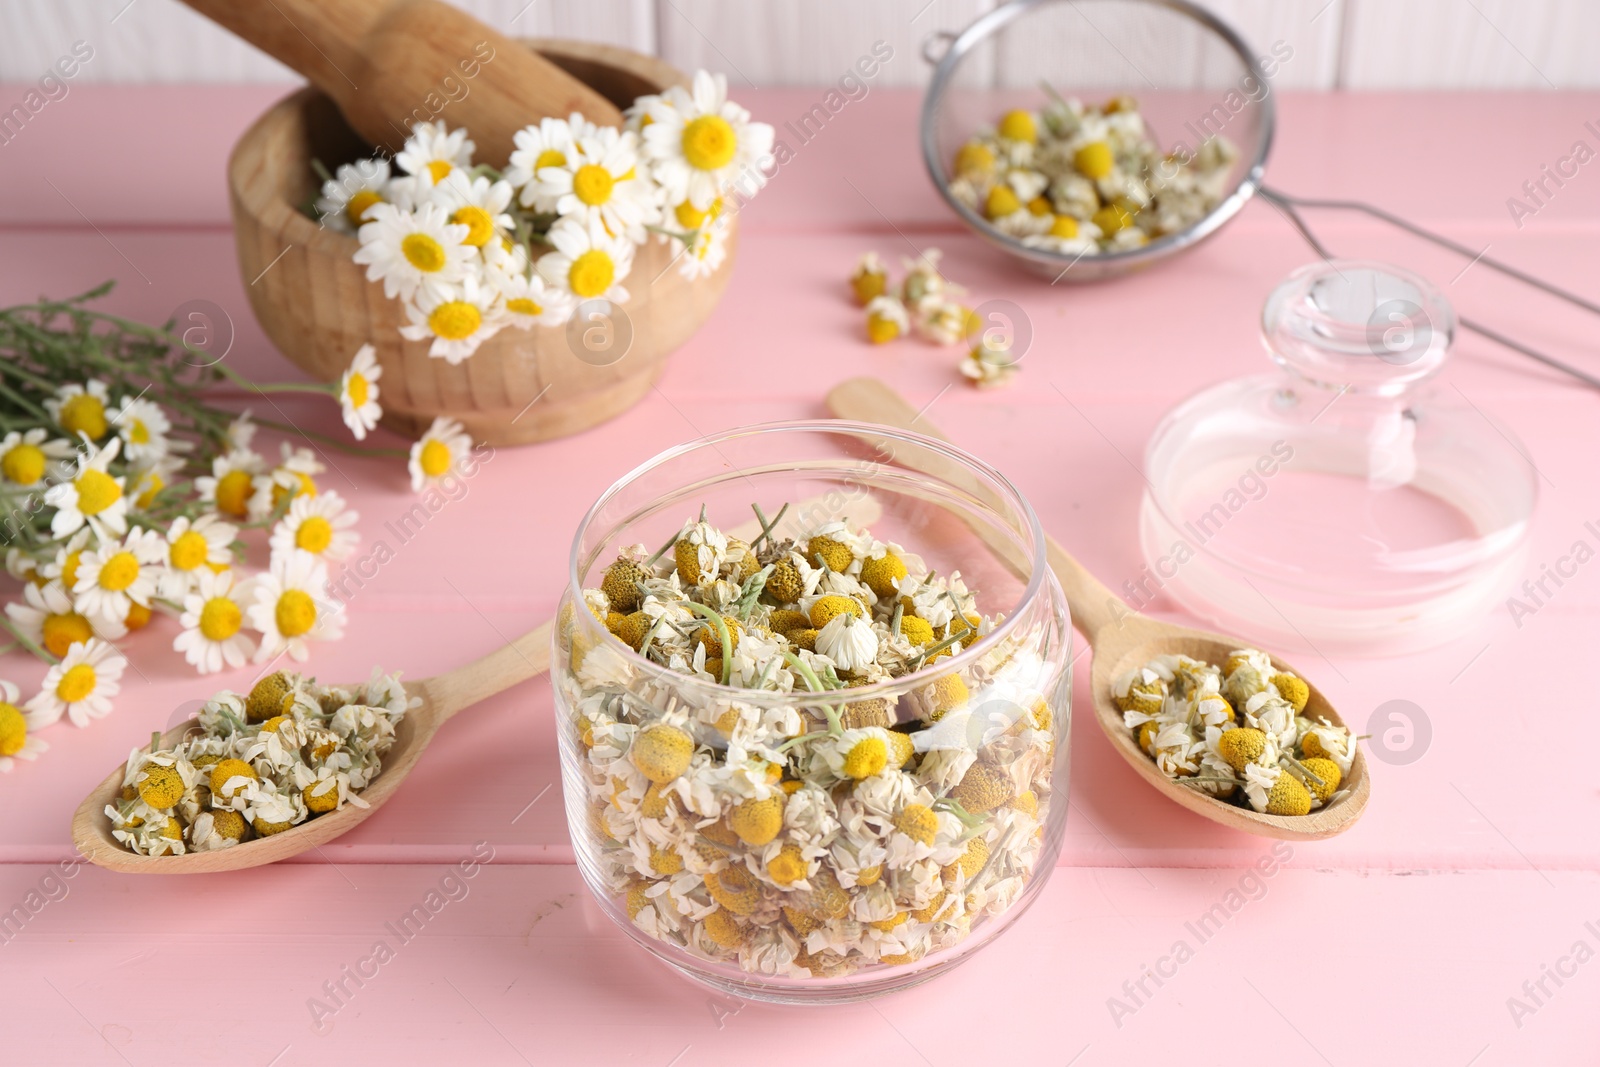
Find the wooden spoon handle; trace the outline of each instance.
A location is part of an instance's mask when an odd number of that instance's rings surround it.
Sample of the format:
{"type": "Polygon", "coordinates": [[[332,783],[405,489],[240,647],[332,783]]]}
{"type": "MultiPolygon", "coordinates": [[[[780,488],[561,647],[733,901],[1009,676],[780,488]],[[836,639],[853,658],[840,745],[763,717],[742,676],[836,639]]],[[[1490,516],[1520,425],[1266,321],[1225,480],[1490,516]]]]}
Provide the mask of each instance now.
{"type": "Polygon", "coordinates": [[[466,665],[420,682],[435,723],[441,723],[459,711],[550,670],[553,621],[547,621],[522,637],[466,665]]]}
{"type": "MultiPolygon", "coordinates": [[[[835,415],[858,421],[873,422],[949,442],[948,438],[887,384],[875,378],[859,377],[842,383],[829,392],[826,403],[835,415]]],[[[1134,615],[1115,594],[1078,563],[1063,547],[1047,534],[1045,538],[1047,559],[1068,600],[1075,625],[1092,644],[1102,627],[1134,615]]],[[[948,459],[933,452],[895,449],[894,462],[931,473],[973,493],[981,499],[992,498],[993,493],[948,459]]]]}
{"type": "Polygon", "coordinates": [[[478,147],[476,160],[502,167],[511,151],[515,131],[546,116],[565,117],[575,110],[600,125],[620,125],[623,119],[615,104],[537,54],[442,0],[272,0],[266,3],[237,0],[184,0],[188,5],[298,71],[334,99],[353,128],[375,146],[398,152],[414,123],[438,118],[453,128],[465,126],[478,147]]]}

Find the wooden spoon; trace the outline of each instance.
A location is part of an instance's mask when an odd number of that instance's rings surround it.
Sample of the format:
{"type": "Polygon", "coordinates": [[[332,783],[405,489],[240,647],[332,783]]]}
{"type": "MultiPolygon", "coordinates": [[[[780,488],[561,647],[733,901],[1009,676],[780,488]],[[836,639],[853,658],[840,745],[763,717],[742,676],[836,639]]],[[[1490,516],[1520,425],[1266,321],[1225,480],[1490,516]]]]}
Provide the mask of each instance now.
{"type": "MultiPolygon", "coordinates": [[[[382,806],[401,785],[441,726],[456,713],[548,670],[551,655],[552,623],[548,621],[518,639],[472,663],[435,677],[405,684],[408,696],[421,698],[421,705],[407,712],[397,726],[394,744],[384,757],[382,771],[359,795],[368,807],[351,805],[308,820],[284,832],[224,849],[156,857],[136,854],[112,837],[111,824],[103,809],[116,802],[123,787],[126,766],[120,766],[86,797],[72,819],[72,836],[77,850],[91,862],[111,870],[128,873],[187,874],[238,869],[272,863],[320,845],[352,829],[382,806]]],[[[169,748],[199,726],[192,718],[163,735],[160,747],[169,748]]]]}
{"type": "MultiPolygon", "coordinates": [[[[469,664],[433,678],[404,683],[408,696],[421,698],[422,705],[406,713],[397,726],[394,743],[384,758],[382,771],[360,795],[368,807],[350,805],[310,819],[284,832],[215,851],[156,857],[136,854],[115,839],[105,808],[119,799],[127,765],[120,765],[83,800],[72,819],[72,838],[79,853],[95,864],[118,872],[172,874],[216,872],[270,864],[315,847],[344,833],[370,816],[399,788],[443,723],[460,711],[549,670],[553,623],[547,621],[521,638],[469,664]]],[[[840,498],[832,495],[801,500],[793,512],[817,523],[846,518],[861,526],[870,526],[881,515],[881,505],[870,494],[840,498]]],[[[199,726],[193,718],[163,734],[159,747],[169,748],[199,726]]],[[[759,533],[759,525],[746,522],[728,532],[747,541],[759,533]]]]}
{"type": "MultiPolygon", "coordinates": [[[[1181,654],[1219,665],[1231,651],[1252,646],[1244,640],[1158,621],[1132,611],[1052,539],[1046,538],[1049,563],[1066,595],[1075,627],[1083,633],[1093,650],[1091,690],[1096,718],[1112,745],[1142,778],[1179,804],[1218,823],[1248,833],[1291,840],[1314,840],[1344,832],[1362,813],[1369,799],[1370,783],[1364,753],[1358,748],[1349,774],[1339,787],[1344,794],[1332,803],[1305,816],[1289,817],[1258,813],[1175,783],[1159,771],[1150,757],[1141,750],[1112,700],[1112,680],[1162,654],[1181,654]]],[[[863,422],[872,422],[947,440],[927,419],[882,381],[858,377],[833,388],[826,401],[835,416],[863,422]]],[[[944,457],[899,445],[894,452],[895,463],[937,475],[981,497],[990,493],[944,457]]],[[[1342,718],[1305,674],[1274,656],[1273,666],[1305,679],[1311,693],[1304,714],[1344,726],[1342,718]]]]}
{"type": "Polygon", "coordinates": [[[511,40],[465,12],[438,0],[184,0],[188,5],[299,72],[335,100],[351,126],[365,139],[393,154],[403,144],[413,123],[437,117],[452,129],[465,127],[477,146],[476,159],[502,168],[512,149],[514,132],[549,115],[564,118],[575,111],[601,126],[621,126],[623,116],[612,102],[530,49],[511,40]]]}

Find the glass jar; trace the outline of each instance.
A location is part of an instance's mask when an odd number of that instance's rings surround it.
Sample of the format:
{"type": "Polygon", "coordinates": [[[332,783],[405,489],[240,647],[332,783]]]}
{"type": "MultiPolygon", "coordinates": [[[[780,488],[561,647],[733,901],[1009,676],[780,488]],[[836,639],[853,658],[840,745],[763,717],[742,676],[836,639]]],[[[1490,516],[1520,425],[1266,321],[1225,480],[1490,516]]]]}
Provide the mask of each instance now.
{"type": "MultiPolygon", "coordinates": [[[[566,805],[578,866],[601,908],[645,948],[692,978],[743,997],[783,1002],[832,1002],[866,998],[925,981],[962,961],[1014,922],[1040,892],[1057,858],[1066,819],[1072,633],[1065,599],[1046,563],[1039,521],[1015,488],[988,465],[939,441],[865,424],[825,420],[736,429],[667,451],[624,477],[595,502],[575,536],[552,662],[566,805]],[[669,546],[698,515],[731,535],[754,538],[753,502],[774,522],[771,539],[805,539],[828,519],[841,518],[920,557],[928,570],[963,581],[993,626],[965,647],[876,685],[818,691],[795,669],[785,691],[731,687],[649,660],[613,634],[596,612],[605,569],[630,545],[669,546]],[[676,776],[642,754],[639,736],[659,725],[689,736],[694,755],[676,776]],[[886,741],[887,760],[852,767],[843,748],[868,734],[886,741]]],[[[768,609],[757,603],[743,624],[758,633],[768,609]]]]}
{"type": "Polygon", "coordinates": [[[1441,292],[1412,272],[1375,262],[1340,260],[1311,264],[1292,273],[1266,300],[1262,338],[1280,373],[1236,379],[1204,390],[1169,411],[1148,442],[1140,532],[1147,568],[1121,590],[1139,608],[1164,590],[1195,613],[1255,640],[1325,653],[1402,654],[1444,643],[1478,622],[1507,593],[1522,567],[1537,490],[1537,472],[1514,436],[1457,387],[1435,387],[1456,327],[1454,312],[1441,292]]]}

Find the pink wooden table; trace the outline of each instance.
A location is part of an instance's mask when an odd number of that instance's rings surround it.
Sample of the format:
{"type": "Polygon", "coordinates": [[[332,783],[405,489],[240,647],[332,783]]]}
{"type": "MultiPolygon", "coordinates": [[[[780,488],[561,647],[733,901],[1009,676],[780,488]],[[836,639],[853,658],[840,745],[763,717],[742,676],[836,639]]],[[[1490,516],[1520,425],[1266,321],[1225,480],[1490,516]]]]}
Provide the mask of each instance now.
{"type": "MultiPolygon", "coordinates": [[[[52,728],[47,758],[0,779],[0,910],[33,901],[25,923],[0,928],[1,1063],[117,1064],[406,1062],[703,1065],[798,1061],[802,1050],[885,1064],[1235,1063],[1258,1054],[1290,1064],[1594,1064],[1600,1052],[1600,791],[1587,686],[1600,636],[1600,567],[1585,567],[1520,628],[1502,606],[1457,643],[1411,658],[1317,662],[1318,681],[1357,726],[1391,698],[1415,701],[1431,724],[1431,744],[1409,763],[1373,761],[1374,804],[1347,836],[1291,848],[1225,832],[1154,795],[1115,757],[1087,713],[1073,723],[1072,811],[1060,870],[1016,931],[950,977],[881,1003],[791,1011],[708,995],[638,952],[589,902],[574,868],[561,808],[548,684],[531,682],[452,722],[401,795],[354,833],[297,864],[201,879],[117,877],[73,862],[66,823],[82,793],[182,704],[211,692],[169,651],[170,625],[130,642],[136,664],[114,716],[88,729],[52,728]],[[493,855],[413,940],[400,945],[385,926],[427,898],[454,863],[493,855]],[[348,976],[383,938],[395,957],[358,983],[348,976]]],[[[849,107],[784,170],[747,212],[739,268],[720,311],[675,358],[656,392],[620,421],[568,440],[498,453],[457,500],[402,545],[384,525],[413,503],[399,464],[335,455],[328,481],[360,509],[366,550],[385,539],[395,556],[353,601],[347,639],[319,649],[312,667],[328,681],[362,676],[374,661],[422,677],[486,651],[550,615],[575,522],[602,486],[661,447],[740,423],[818,415],[827,386],[864,371],[889,379],[962,445],[997,464],[1029,495],[1047,527],[1114,588],[1143,568],[1134,537],[1143,441],[1166,407],[1203,385],[1264,366],[1255,327],[1262,297],[1309,253],[1270,207],[1255,203],[1219,238],[1183,260],[1109,286],[1055,289],[1012,270],[956,226],[923,177],[913,141],[917,96],[880,91],[849,107]],[[956,384],[953,353],[910,342],[869,349],[842,281],[864,249],[895,259],[931,244],[946,249],[948,273],[980,298],[1011,298],[1031,315],[1036,338],[1017,388],[981,394],[956,384]]],[[[276,90],[78,87],[0,150],[0,302],[74,293],[117,277],[110,308],[156,322],[190,299],[214,301],[236,324],[235,365],[263,380],[294,375],[254,325],[235,266],[221,173],[229,144],[276,90]]],[[[1505,202],[1600,120],[1600,96],[1544,95],[1288,96],[1271,176],[1288,191],[1376,200],[1600,298],[1600,174],[1591,163],[1519,231],[1505,202]]],[[[1449,380],[1522,436],[1543,479],[1530,573],[1596,537],[1600,486],[1594,455],[1600,396],[1466,335],[1449,380]]],[[[1415,266],[1489,324],[1599,371],[1595,321],[1359,220],[1318,219],[1331,247],[1415,266]]],[[[812,105],[813,91],[745,92],[756,115],[778,125],[812,105]]],[[[27,689],[43,671],[11,656],[0,669],[27,689]]],[[[288,411],[333,426],[329,408],[288,411]]]]}

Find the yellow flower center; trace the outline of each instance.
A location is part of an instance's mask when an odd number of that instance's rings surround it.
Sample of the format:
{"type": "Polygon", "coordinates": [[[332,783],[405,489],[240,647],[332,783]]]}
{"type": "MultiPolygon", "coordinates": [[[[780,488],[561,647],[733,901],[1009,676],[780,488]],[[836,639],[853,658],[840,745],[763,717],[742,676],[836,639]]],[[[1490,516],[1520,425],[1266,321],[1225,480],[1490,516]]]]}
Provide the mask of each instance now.
{"type": "Polygon", "coordinates": [[[87,393],[82,393],[67,399],[61,406],[59,413],[60,426],[73,436],[83,434],[93,441],[105,437],[108,427],[104,405],[99,399],[87,393]]]}
{"type": "Polygon", "coordinates": [[[97,677],[94,669],[90,664],[81,663],[64,672],[57,686],[57,697],[69,704],[80,702],[94,692],[97,684],[97,677]]]}
{"type": "Polygon", "coordinates": [[[26,739],[26,723],[22,713],[10,703],[0,703],[0,757],[12,756],[21,750],[26,739]]]}
{"type": "Polygon", "coordinates": [[[1106,142],[1096,141],[1084,145],[1077,150],[1074,157],[1074,166],[1085,177],[1096,180],[1107,177],[1114,168],[1114,158],[1111,148],[1106,142]]]}
{"type": "Polygon", "coordinates": [[[726,120],[717,115],[704,115],[686,123],[682,137],[682,147],[687,161],[695,168],[708,171],[719,169],[729,164],[735,155],[737,140],[734,130],[726,120]]]}
{"type": "Polygon", "coordinates": [[[144,445],[150,443],[151,435],[146,424],[135,417],[129,430],[129,441],[133,444],[144,445]]]}
{"type": "Polygon", "coordinates": [[[351,373],[347,385],[347,396],[352,406],[359,409],[366,404],[369,394],[369,384],[366,378],[360,373],[351,373]]]}
{"type": "Polygon", "coordinates": [[[328,548],[333,536],[333,529],[329,521],[320,516],[308,516],[300,525],[296,532],[295,539],[296,546],[314,554],[319,554],[328,548]]]}
{"type": "Polygon", "coordinates": [[[118,592],[128,589],[140,575],[140,563],[131,552],[121,551],[111,556],[101,567],[98,583],[102,588],[111,591],[118,592]]]}
{"type": "Polygon", "coordinates": [[[606,203],[611,197],[615,180],[608,170],[601,166],[593,164],[586,164],[577,170],[573,178],[574,193],[582,203],[591,207],[606,203]]]}
{"type": "Polygon", "coordinates": [[[165,486],[164,480],[154,469],[146,472],[141,483],[142,488],[136,499],[137,506],[147,509],[165,486]]]}
{"type": "Polygon", "coordinates": [[[537,316],[543,313],[543,307],[530,298],[512,298],[505,302],[505,308],[513,313],[530,316],[537,316]]]}
{"type": "Polygon", "coordinates": [[[534,167],[535,171],[543,168],[564,166],[568,160],[561,151],[553,149],[546,149],[537,157],[534,167]]]}
{"type": "MultiPolygon", "coordinates": [[[[209,640],[216,642],[224,641],[234,636],[240,629],[242,622],[242,615],[239,606],[228,597],[216,597],[206,601],[202,608],[199,623],[200,633],[209,640]]],[[[278,611],[281,623],[283,608],[281,600],[278,611]]]]}
{"type": "Polygon", "coordinates": [[[233,470],[222,476],[217,483],[215,497],[216,506],[219,511],[232,517],[245,518],[248,514],[248,502],[253,492],[253,476],[246,470],[233,470]]]}
{"type": "Polygon", "coordinates": [[[436,185],[452,172],[453,166],[450,162],[442,160],[432,160],[427,165],[427,169],[432,179],[432,183],[436,185]]]}
{"type": "Polygon", "coordinates": [[[1032,143],[1037,141],[1037,128],[1032,115],[1024,110],[1014,110],[1004,115],[997,127],[997,132],[1000,137],[1012,140],[1032,143]]]}
{"type": "Polygon", "coordinates": [[[1051,236],[1062,239],[1071,239],[1079,236],[1079,228],[1077,220],[1070,216],[1062,215],[1054,218],[1049,232],[1051,236]]]}
{"type": "Polygon", "coordinates": [[[130,601],[129,609],[125,617],[124,624],[129,631],[137,631],[147,625],[151,618],[151,609],[130,601]]]}
{"type": "Polygon", "coordinates": [[[429,314],[428,325],[436,336],[449,340],[460,340],[473,336],[482,325],[482,315],[477,307],[464,301],[449,301],[440,304],[429,314]]]}
{"type": "Polygon", "coordinates": [[[374,191],[365,189],[357,192],[349,198],[345,206],[345,214],[349,222],[354,225],[359,225],[365,221],[365,216],[369,209],[378,203],[382,202],[382,197],[374,191]]]}
{"type": "Polygon", "coordinates": [[[615,266],[610,255],[600,249],[592,249],[577,256],[569,270],[569,286],[575,294],[585,298],[599,297],[610,288],[615,278],[615,266]]]}
{"type": "Polygon", "coordinates": [[[64,587],[70,592],[76,585],[77,571],[81,561],[81,551],[73,551],[68,554],[63,561],[61,577],[64,587]]]}
{"type": "Polygon", "coordinates": [[[78,498],[78,510],[85,515],[97,515],[114,504],[122,497],[122,489],[112,477],[96,469],[91,468],[83,471],[75,481],[78,498]]]}
{"type": "Polygon", "coordinates": [[[494,232],[494,223],[490,215],[480,207],[467,205],[456,210],[450,217],[451,223],[467,226],[469,231],[463,243],[475,247],[482,247],[488,243],[494,232]]]}
{"type": "Polygon", "coordinates": [[[211,546],[204,536],[191,529],[181,532],[166,556],[173,566],[174,571],[191,571],[204,563],[211,554],[211,546]]]}
{"type": "Polygon", "coordinates": [[[273,488],[273,505],[275,509],[281,505],[285,498],[295,495],[314,496],[318,490],[311,476],[302,472],[280,469],[278,473],[283,474],[291,474],[297,480],[297,484],[293,486],[287,486],[280,484],[275,484],[273,488]]]}
{"type": "Polygon", "coordinates": [[[430,478],[440,477],[450,468],[452,459],[449,447],[438,439],[430,439],[424,443],[419,460],[419,464],[425,475],[430,478]]]}
{"type": "Polygon", "coordinates": [[[64,658],[70,650],[73,644],[86,643],[93,635],[92,627],[85,617],[76,613],[45,615],[41,625],[41,643],[50,653],[58,658],[64,658]]]}
{"type": "Polygon", "coordinates": [[[279,632],[286,637],[297,637],[309,632],[316,623],[317,613],[316,606],[310,595],[300,590],[292,589],[284,592],[279,598],[275,611],[275,619],[279,632]]]}
{"type": "Polygon", "coordinates": [[[420,272],[431,273],[441,270],[446,265],[446,255],[443,247],[434,237],[421,233],[411,233],[401,240],[401,251],[408,262],[420,272]]]}
{"type": "Polygon", "coordinates": [[[847,754],[843,763],[843,772],[847,777],[858,780],[877,774],[883,770],[887,763],[887,746],[879,737],[868,737],[856,743],[847,754]]]}
{"type": "Polygon", "coordinates": [[[0,473],[8,480],[17,485],[33,485],[43,477],[47,460],[43,451],[34,445],[26,444],[19,444],[0,457],[0,473]]]}

